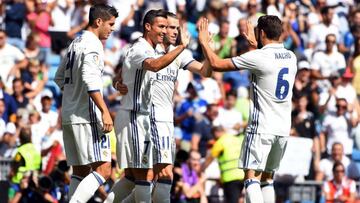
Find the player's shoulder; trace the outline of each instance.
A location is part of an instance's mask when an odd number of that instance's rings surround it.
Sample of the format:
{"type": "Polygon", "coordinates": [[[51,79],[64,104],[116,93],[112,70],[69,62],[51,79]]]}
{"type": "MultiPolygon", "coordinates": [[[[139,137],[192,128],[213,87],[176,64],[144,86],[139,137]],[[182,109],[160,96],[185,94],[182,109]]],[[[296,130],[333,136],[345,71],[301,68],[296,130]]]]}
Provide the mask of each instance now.
{"type": "Polygon", "coordinates": [[[144,38],[140,37],[139,39],[135,41],[133,45],[129,48],[129,55],[146,54],[155,54],[155,50],[144,38]]]}

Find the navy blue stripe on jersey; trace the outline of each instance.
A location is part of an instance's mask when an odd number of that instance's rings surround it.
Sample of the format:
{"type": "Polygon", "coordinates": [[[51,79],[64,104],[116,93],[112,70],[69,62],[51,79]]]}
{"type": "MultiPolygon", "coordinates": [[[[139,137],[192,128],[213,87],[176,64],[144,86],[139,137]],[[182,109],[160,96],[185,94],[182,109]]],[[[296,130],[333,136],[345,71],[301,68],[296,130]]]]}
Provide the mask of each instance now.
{"type": "MultiPolygon", "coordinates": [[[[150,112],[150,125],[151,135],[151,139],[154,144],[155,146],[156,144],[156,139],[154,129],[154,121],[155,123],[153,116],[153,107],[152,105],[150,112]]],[[[158,156],[156,152],[156,149],[155,151],[155,155],[157,155],[153,157],[156,159],[156,162],[160,161],[158,160],[158,156]]]]}
{"type": "Polygon", "coordinates": [[[93,124],[94,124],[93,114],[92,109],[92,102],[90,98],[89,99],[89,110],[90,124],[92,133],[93,143],[93,147],[94,157],[95,161],[99,161],[98,154],[97,143],[96,145],[97,141],[96,131],[93,124]]]}
{"type": "Polygon", "coordinates": [[[135,93],[137,93],[136,89],[137,91],[137,86],[139,82],[138,79],[138,70],[136,70],[134,83],[133,96],[133,109],[131,110],[135,111],[136,110],[137,100],[138,95],[135,93]]]}
{"type": "Polygon", "coordinates": [[[140,108],[141,102],[139,98],[140,98],[140,94],[141,86],[143,75],[143,69],[139,70],[139,83],[137,87],[137,96],[138,94],[137,103],[137,107],[136,111],[140,111],[140,108]]]}
{"type": "Polygon", "coordinates": [[[231,61],[236,69],[239,69],[241,68],[238,68],[236,64],[235,63],[233,58],[230,58],[231,61]]]}
{"type": "Polygon", "coordinates": [[[100,148],[101,150],[100,141],[101,141],[100,136],[101,136],[103,132],[101,131],[99,134],[98,129],[99,129],[97,123],[96,108],[93,102],[92,102],[93,118],[95,122],[93,122],[94,128],[96,132],[96,136],[97,140],[96,144],[97,146],[99,158],[101,161],[101,157],[100,148]]]}
{"type": "Polygon", "coordinates": [[[247,167],[249,163],[248,163],[250,155],[251,148],[251,144],[253,140],[257,133],[258,123],[259,111],[259,107],[257,87],[257,79],[255,75],[253,73],[252,75],[252,83],[253,89],[252,93],[253,99],[253,104],[254,106],[250,123],[250,129],[251,127],[250,133],[247,134],[246,143],[245,157],[244,166],[247,167]]]}
{"type": "Polygon", "coordinates": [[[142,75],[143,70],[141,70],[137,69],[136,71],[134,84],[133,101],[133,111],[139,111],[140,109],[140,91],[141,87],[142,75]]]}
{"type": "Polygon", "coordinates": [[[190,61],[186,64],[184,65],[186,66],[182,67],[182,69],[187,70],[187,66],[194,61],[196,61],[194,59],[190,61]]]}
{"type": "Polygon", "coordinates": [[[134,120],[133,111],[128,112],[130,113],[130,117],[131,129],[130,127],[131,131],[131,138],[133,146],[132,149],[133,147],[134,163],[134,168],[137,162],[137,151],[135,143],[136,140],[135,135],[136,134],[135,129],[135,123],[133,123],[137,121],[134,120]]]}
{"type": "Polygon", "coordinates": [[[100,92],[100,90],[98,89],[94,90],[89,90],[88,93],[100,92]]]}
{"type": "Polygon", "coordinates": [[[249,142],[250,142],[249,145],[250,146],[248,155],[248,159],[249,161],[250,151],[251,145],[255,136],[258,136],[257,133],[259,117],[260,108],[258,100],[258,94],[257,83],[257,79],[255,75],[253,74],[254,76],[253,89],[253,93],[254,101],[253,99],[254,105],[254,116],[251,123],[253,131],[251,134],[249,142]]]}
{"type": "Polygon", "coordinates": [[[139,156],[140,158],[139,138],[136,114],[136,112],[132,111],[130,112],[131,116],[131,121],[133,126],[132,128],[132,132],[133,148],[135,157],[134,164],[135,168],[140,167],[140,163],[139,156]]]}
{"type": "Polygon", "coordinates": [[[153,104],[152,103],[150,117],[151,126],[152,138],[154,145],[156,145],[158,150],[156,154],[156,157],[157,163],[161,163],[161,151],[159,139],[159,136],[156,124],[155,115],[155,108],[153,104]]]}

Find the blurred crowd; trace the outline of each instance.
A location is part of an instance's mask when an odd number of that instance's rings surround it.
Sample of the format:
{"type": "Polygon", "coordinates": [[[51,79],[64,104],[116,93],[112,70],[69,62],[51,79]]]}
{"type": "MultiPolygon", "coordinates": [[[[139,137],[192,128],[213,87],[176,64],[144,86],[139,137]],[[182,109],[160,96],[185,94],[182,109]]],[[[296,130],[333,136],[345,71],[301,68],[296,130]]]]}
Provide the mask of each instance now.
{"type": "MultiPolygon", "coordinates": [[[[278,16],[283,22],[283,33],[281,37],[286,48],[292,50],[298,57],[298,72],[293,91],[292,136],[310,139],[313,143],[311,150],[312,157],[308,175],[304,177],[293,177],[297,179],[322,181],[324,196],[337,194],[341,198],[355,199],[357,194],[354,181],[360,180],[360,30],[360,7],[355,0],[107,0],[20,0],[0,0],[0,160],[10,160],[10,171],[6,177],[10,184],[8,196],[10,202],[68,202],[67,192],[71,169],[67,166],[63,148],[60,111],[61,107],[61,92],[53,81],[54,75],[67,46],[87,25],[88,13],[91,5],[104,2],[116,7],[119,12],[114,33],[108,40],[103,42],[105,51],[104,96],[114,118],[120,105],[121,94],[112,87],[112,79],[121,68],[126,50],[141,34],[141,21],[145,12],[151,9],[164,9],[176,13],[184,30],[192,37],[188,49],[199,62],[204,58],[198,42],[197,22],[203,17],[209,19],[209,30],[213,35],[213,48],[220,58],[235,57],[249,50],[248,43],[241,34],[247,29],[245,22],[249,21],[256,26],[257,18],[265,14],[278,16]],[[338,194],[336,186],[340,186],[342,193],[338,194]]],[[[208,188],[225,188],[225,197],[228,189],[236,185],[242,189],[243,171],[236,169],[241,145],[248,120],[250,75],[246,70],[226,73],[214,73],[211,78],[205,78],[180,69],[174,97],[175,133],[177,150],[172,198],[174,202],[220,202],[224,200],[208,188]]],[[[97,194],[93,201],[102,201],[110,187],[123,174],[113,161],[113,177],[97,194]]]]}

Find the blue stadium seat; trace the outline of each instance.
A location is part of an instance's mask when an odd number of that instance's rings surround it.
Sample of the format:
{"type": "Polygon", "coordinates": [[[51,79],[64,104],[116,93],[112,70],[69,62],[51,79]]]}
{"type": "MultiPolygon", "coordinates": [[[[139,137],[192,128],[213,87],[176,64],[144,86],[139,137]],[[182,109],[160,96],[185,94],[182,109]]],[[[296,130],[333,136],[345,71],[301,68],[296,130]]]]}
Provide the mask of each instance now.
{"type": "Polygon", "coordinates": [[[355,149],[354,147],[352,154],[352,160],[356,162],[360,162],[360,150],[359,149],[355,149]]]}
{"type": "Polygon", "coordinates": [[[48,60],[49,68],[49,72],[48,74],[49,80],[53,80],[55,77],[56,72],[59,65],[60,65],[61,59],[60,55],[54,54],[53,53],[49,55],[48,60]]]}

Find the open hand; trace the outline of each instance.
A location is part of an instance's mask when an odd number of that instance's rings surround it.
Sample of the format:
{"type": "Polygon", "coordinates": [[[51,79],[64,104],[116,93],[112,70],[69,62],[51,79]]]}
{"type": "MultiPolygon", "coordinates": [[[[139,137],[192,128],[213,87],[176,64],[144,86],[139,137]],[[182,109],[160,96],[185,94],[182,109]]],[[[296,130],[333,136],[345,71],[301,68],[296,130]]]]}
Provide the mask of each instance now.
{"type": "Polygon", "coordinates": [[[257,48],[257,42],[255,34],[254,27],[249,20],[248,22],[247,20],[247,28],[245,32],[241,33],[247,40],[248,41],[250,46],[256,48],[257,48]]]}
{"type": "Polygon", "coordinates": [[[185,32],[182,26],[180,28],[180,34],[181,32],[180,37],[181,40],[180,43],[181,44],[185,47],[187,47],[190,41],[190,37],[186,31],[185,32]]]}
{"type": "Polygon", "coordinates": [[[201,44],[206,44],[210,42],[211,41],[211,37],[208,30],[208,20],[207,18],[203,18],[199,21],[198,25],[199,35],[199,40],[201,44]]]}

